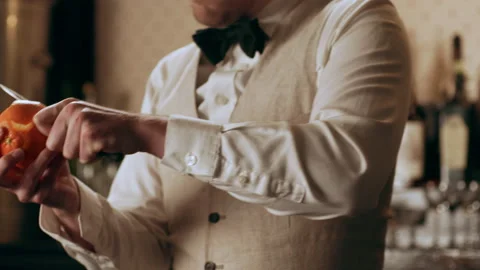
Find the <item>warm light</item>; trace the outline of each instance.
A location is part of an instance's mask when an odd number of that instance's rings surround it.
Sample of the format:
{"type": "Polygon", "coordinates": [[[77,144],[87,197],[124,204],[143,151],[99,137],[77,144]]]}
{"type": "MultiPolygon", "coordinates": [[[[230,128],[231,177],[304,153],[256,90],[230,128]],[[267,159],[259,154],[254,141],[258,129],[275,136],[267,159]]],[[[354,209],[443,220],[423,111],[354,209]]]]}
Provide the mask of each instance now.
{"type": "Polygon", "coordinates": [[[18,17],[15,15],[9,15],[7,18],[7,26],[11,28],[15,28],[17,25],[18,21],[18,17]]]}

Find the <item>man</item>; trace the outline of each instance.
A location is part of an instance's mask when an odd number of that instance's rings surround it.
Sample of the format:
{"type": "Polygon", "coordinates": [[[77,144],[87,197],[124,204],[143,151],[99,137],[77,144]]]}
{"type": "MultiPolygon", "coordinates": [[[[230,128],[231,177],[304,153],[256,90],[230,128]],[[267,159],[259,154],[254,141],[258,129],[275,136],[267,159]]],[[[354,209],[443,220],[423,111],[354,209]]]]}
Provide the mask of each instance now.
{"type": "MultiPolygon", "coordinates": [[[[406,119],[410,95],[411,67],[405,31],[393,5],[388,0],[228,0],[192,0],[192,8],[198,21],[212,28],[194,34],[195,42],[170,54],[159,63],[149,79],[141,114],[131,114],[73,100],[66,100],[45,109],[36,116],[35,121],[40,130],[49,136],[46,149],[26,173],[21,185],[9,188],[21,201],[42,203],[40,223],[44,231],[62,243],[69,254],[90,269],[241,269],[382,269],[386,222],[396,155],[406,119]],[[100,152],[121,152],[129,155],[122,165],[107,200],[96,194],[69,174],[64,158],[90,162],[100,152]]],[[[0,175],[24,157],[20,150],[1,158],[0,175]]]]}

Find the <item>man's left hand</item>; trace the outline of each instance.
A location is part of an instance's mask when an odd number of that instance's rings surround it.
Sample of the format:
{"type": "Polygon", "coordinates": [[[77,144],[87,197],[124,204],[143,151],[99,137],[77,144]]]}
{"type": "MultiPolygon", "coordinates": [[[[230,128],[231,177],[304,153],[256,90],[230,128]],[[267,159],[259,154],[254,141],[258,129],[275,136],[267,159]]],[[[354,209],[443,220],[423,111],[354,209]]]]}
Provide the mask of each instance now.
{"type": "Polygon", "coordinates": [[[68,159],[80,159],[84,164],[95,160],[99,152],[131,154],[138,152],[147,152],[159,157],[163,157],[167,121],[164,117],[134,114],[103,107],[74,99],[67,99],[41,110],[35,117],[34,121],[38,129],[48,137],[47,148],[52,151],[62,152],[64,157],[68,159]]]}

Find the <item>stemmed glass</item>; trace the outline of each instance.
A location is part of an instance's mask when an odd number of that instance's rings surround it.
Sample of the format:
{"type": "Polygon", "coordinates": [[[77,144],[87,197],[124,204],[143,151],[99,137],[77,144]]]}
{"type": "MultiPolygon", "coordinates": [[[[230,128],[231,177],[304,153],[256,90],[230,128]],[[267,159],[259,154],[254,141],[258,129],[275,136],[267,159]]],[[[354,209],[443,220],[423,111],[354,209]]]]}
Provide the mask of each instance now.
{"type": "Polygon", "coordinates": [[[424,193],[426,198],[428,202],[430,213],[431,211],[433,215],[432,226],[432,248],[434,249],[439,247],[439,231],[440,220],[441,214],[446,212],[449,208],[445,195],[447,191],[447,185],[443,184],[438,185],[433,181],[429,181],[424,187],[424,193]]]}
{"type": "Polygon", "coordinates": [[[466,189],[464,194],[462,197],[462,205],[464,209],[465,216],[464,239],[464,244],[465,248],[474,247],[474,243],[479,240],[477,240],[478,235],[471,235],[473,234],[477,234],[477,224],[472,224],[472,221],[476,221],[476,216],[480,208],[480,184],[474,180],[468,185],[468,189],[466,189]],[[475,236],[473,240],[472,240],[471,236],[475,236]]]}
{"type": "Polygon", "coordinates": [[[434,248],[438,247],[439,241],[439,235],[440,215],[448,210],[450,213],[449,223],[450,231],[450,240],[449,247],[454,249],[456,237],[455,224],[455,212],[462,203],[464,192],[466,188],[466,182],[462,180],[449,180],[447,181],[442,181],[438,186],[438,188],[434,182],[428,182],[424,189],[425,195],[429,204],[430,208],[434,210],[435,216],[433,223],[432,234],[433,241],[432,245],[434,248]]]}
{"type": "Polygon", "coordinates": [[[445,197],[449,207],[450,213],[449,221],[450,221],[449,225],[450,231],[450,241],[449,248],[455,248],[456,246],[455,241],[456,243],[456,232],[455,213],[458,207],[462,205],[462,201],[466,192],[467,185],[464,180],[450,180],[445,183],[446,187],[442,189],[445,190],[445,197]]]}

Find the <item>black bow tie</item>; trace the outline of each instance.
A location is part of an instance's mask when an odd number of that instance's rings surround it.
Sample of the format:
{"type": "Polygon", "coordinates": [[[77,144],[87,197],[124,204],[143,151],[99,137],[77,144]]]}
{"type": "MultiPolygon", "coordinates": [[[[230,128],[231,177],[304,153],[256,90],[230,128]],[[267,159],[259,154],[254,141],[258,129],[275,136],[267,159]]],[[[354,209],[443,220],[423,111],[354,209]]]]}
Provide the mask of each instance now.
{"type": "Polygon", "coordinates": [[[257,51],[263,53],[268,36],[260,27],[257,19],[251,20],[247,18],[242,18],[235,23],[224,29],[211,28],[199,30],[193,35],[193,39],[197,45],[203,52],[210,62],[215,65],[223,60],[227,52],[231,46],[238,43],[246,54],[252,59],[257,51]]]}

